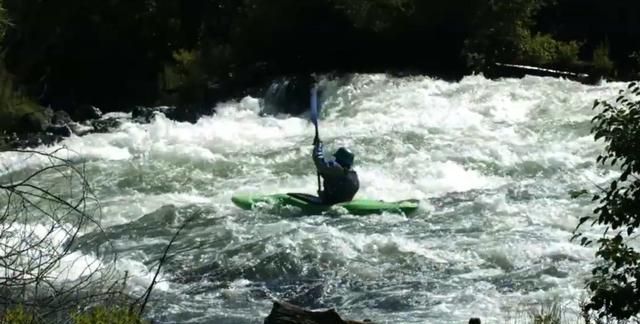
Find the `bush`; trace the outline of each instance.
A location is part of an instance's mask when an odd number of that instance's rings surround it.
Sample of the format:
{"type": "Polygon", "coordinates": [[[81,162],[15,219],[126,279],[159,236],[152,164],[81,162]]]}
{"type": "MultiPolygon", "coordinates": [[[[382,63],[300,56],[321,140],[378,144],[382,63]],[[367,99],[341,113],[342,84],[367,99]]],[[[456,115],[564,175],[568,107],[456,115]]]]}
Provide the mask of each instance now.
{"type": "Polygon", "coordinates": [[[402,16],[406,16],[411,13],[416,5],[414,0],[388,0],[366,1],[340,0],[333,0],[334,5],[337,9],[346,14],[357,28],[366,28],[378,32],[389,28],[395,18],[402,16]]]}
{"type": "Polygon", "coordinates": [[[32,313],[28,312],[21,306],[19,306],[8,310],[4,312],[0,318],[0,323],[5,324],[39,324],[44,322],[39,319],[32,313]]]}
{"type": "Polygon", "coordinates": [[[73,324],[93,324],[97,323],[106,324],[140,324],[147,323],[147,321],[142,320],[139,315],[128,308],[118,307],[108,308],[103,306],[99,306],[88,311],[87,312],[79,313],[73,316],[73,324]]]}
{"type": "Polygon", "coordinates": [[[578,57],[582,43],[579,43],[575,41],[563,42],[558,41],[556,44],[557,45],[556,62],[561,65],[568,65],[576,63],[578,61],[578,57]]]}
{"type": "MultiPolygon", "coordinates": [[[[70,316],[72,320],[70,323],[77,324],[145,324],[149,322],[144,320],[138,314],[132,311],[128,307],[114,306],[109,307],[103,306],[99,306],[83,312],[78,312],[70,316]]],[[[0,323],[5,324],[43,324],[48,322],[40,318],[34,313],[26,310],[21,305],[8,310],[0,317],[0,323]]]]}
{"type": "MultiPolygon", "coordinates": [[[[592,271],[592,275],[588,282],[588,288],[592,295],[589,302],[585,306],[585,312],[597,312],[600,317],[612,317],[619,320],[625,320],[635,316],[640,312],[640,253],[633,248],[634,234],[640,225],[640,99],[640,85],[631,82],[626,91],[621,91],[619,97],[612,103],[604,101],[596,101],[593,107],[602,109],[593,119],[594,126],[592,132],[596,140],[602,139],[605,144],[605,152],[596,158],[598,163],[620,168],[620,176],[592,198],[599,204],[592,215],[582,217],[576,231],[588,221],[606,228],[605,234],[597,240],[598,248],[595,256],[599,259],[592,271]]],[[[592,244],[592,240],[578,232],[572,239],[581,238],[581,244],[585,246],[592,244]]]]}
{"type": "Polygon", "coordinates": [[[555,40],[550,34],[537,34],[531,37],[528,33],[522,38],[522,42],[519,47],[521,51],[519,55],[525,64],[543,65],[558,65],[565,66],[574,63],[578,60],[578,54],[580,49],[580,45],[576,41],[566,42],[555,40]]]}
{"type": "Polygon", "coordinates": [[[30,128],[39,127],[36,125],[46,125],[48,121],[43,112],[42,108],[30,99],[12,96],[8,97],[0,98],[0,134],[4,132],[17,132],[19,133],[30,128]],[[25,126],[26,123],[30,126],[25,126]]]}
{"type": "Polygon", "coordinates": [[[609,56],[609,47],[608,42],[605,41],[596,48],[593,53],[593,60],[594,72],[601,76],[611,75],[614,69],[614,65],[609,56]]]}
{"type": "Polygon", "coordinates": [[[4,8],[4,4],[2,0],[0,0],[0,41],[2,41],[10,24],[9,19],[8,20],[6,9],[4,8]]]}
{"type": "MultiPolygon", "coordinates": [[[[20,132],[25,128],[29,128],[20,124],[27,118],[31,119],[31,124],[38,124],[42,125],[46,124],[46,118],[41,107],[30,98],[20,94],[15,91],[13,77],[6,69],[2,61],[4,57],[0,56],[0,135],[4,132],[20,132]]],[[[0,16],[0,29],[2,24],[2,19],[0,16]]],[[[0,6],[0,13],[2,11],[0,6]]]]}
{"type": "Polygon", "coordinates": [[[519,54],[529,53],[539,59],[544,59],[545,51],[542,42],[527,52],[527,44],[531,40],[530,31],[534,23],[533,18],[543,5],[542,1],[532,0],[515,0],[513,1],[480,1],[481,5],[475,16],[471,34],[464,44],[463,54],[467,59],[468,64],[473,68],[482,69],[495,62],[514,63],[519,54]]]}

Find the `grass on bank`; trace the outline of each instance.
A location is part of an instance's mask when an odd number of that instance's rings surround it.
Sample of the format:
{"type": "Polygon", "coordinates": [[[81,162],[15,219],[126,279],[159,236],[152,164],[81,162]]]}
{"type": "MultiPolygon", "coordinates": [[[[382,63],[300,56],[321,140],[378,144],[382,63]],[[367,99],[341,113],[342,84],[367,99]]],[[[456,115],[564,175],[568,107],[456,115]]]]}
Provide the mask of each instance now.
{"type": "MultiPolygon", "coordinates": [[[[131,311],[129,307],[117,306],[107,307],[103,306],[99,306],[86,311],[69,314],[71,321],[68,323],[79,324],[147,324],[149,322],[141,318],[138,313],[131,311]]],[[[15,307],[5,312],[0,318],[0,323],[5,324],[44,324],[49,322],[43,319],[37,314],[28,311],[21,307],[15,307]]]]}
{"type": "MultiPolygon", "coordinates": [[[[567,304],[557,300],[553,300],[545,303],[536,303],[532,305],[519,306],[512,312],[507,312],[507,316],[504,322],[506,324],[625,324],[640,323],[640,318],[636,318],[628,321],[620,321],[606,317],[600,318],[594,313],[590,313],[583,310],[578,312],[568,307],[571,303],[567,304]]],[[[580,309],[584,309],[585,301],[579,302],[580,309]]]]}
{"type": "MultiPolygon", "coordinates": [[[[517,307],[513,313],[507,311],[507,316],[502,323],[509,324],[605,324],[640,323],[637,321],[617,321],[604,318],[600,319],[593,314],[575,314],[575,312],[569,310],[558,302],[554,301],[549,303],[542,303],[533,305],[517,307]]],[[[136,312],[126,305],[110,306],[112,307],[99,306],[86,311],[73,313],[69,316],[71,320],[67,323],[78,324],[149,324],[150,322],[144,319],[136,312]]],[[[17,307],[11,309],[0,316],[0,324],[44,324],[48,322],[43,320],[36,315],[27,311],[22,307],[17,307]]],[[[491,323],[491,322],[480,319],[482,323],[491,323]]]]}

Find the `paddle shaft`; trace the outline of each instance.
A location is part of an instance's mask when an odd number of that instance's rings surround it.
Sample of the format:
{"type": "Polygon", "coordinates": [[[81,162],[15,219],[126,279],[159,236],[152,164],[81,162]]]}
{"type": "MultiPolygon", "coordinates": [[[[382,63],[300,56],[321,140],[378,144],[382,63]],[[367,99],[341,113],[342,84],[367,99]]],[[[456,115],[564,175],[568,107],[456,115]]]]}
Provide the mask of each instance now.
{"type": "MultiPolygon", "coordinates": [[[[315,127],[315,133],[314,146],[319,142],[319,138],[318,121],[319,111],[317,93],[317,88],[315,85],[311,90],[311,119],[315,127]]],[[[320,195],[321,189],[321,176],[319,172],[317,172],[318,184],[318,195],[320,195]]]]}
{"type": "MultiPolygon", "coordinates": [[[[319,140],[319,133],[317,123],[316,121],[315,126],[315,135],[314,146],[319,140]]],[[[318,188],[318,194],[320,194],[321,190],[321,176],[319,172],[317,172],[318,188]]]]}

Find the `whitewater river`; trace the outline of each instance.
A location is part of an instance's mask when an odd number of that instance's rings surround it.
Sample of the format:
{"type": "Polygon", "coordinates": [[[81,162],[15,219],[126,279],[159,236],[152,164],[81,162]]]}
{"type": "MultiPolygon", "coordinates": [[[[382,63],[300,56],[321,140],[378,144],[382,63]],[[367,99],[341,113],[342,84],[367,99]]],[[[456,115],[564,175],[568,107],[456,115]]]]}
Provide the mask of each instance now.
{"type": "MultiPolygon", "coordinates": [[[[147,126],[126,121],[115,132],[69,138],[61,144],[76,152],[75,160],[86,161],[86,172],[102,207],[101,223],[110,235],[99,236],[89,228],[72,257],[106,262],[108,255],[119,253],[118,270],[130,272],[129,289],[139,294],[152,279],[155,262],[182,220],[193,219],[180,235],[151,300],[150,315],[162,323],[261,323],[271,309],[271,297],[293,300],[298,305],[316,308],[334,307],[348,319],[370,319],[382,323],[464,323],[471,317],[480,317],[485,322],[507,322],[527,304],[557,298],[570,309],[577,308],[583,294],[583,277],[588,274],[594,251],[568,241],[579,218],[591,212],[590,196],[571,200],[570,190],[593,189],[613,176],[594,164],[603,146],[589,134],[593,100],[613,98],[624,84],[616,83],[588,86],[565,80],[532,77],[492,81],[473,75],[455,83],[426,78],[394,78],[381,75],[360,75],[345,83],[325,81],[320,134],[329,150],[345,144],[354,151],[362,188],[357,196],[389,200],[416,198],[422,202],[419,212],[409,216],[386,214],[362,217],[335,214],[292,218],[296,211],[242,211],[229,201],[233,192],[270,193],[293,191],[315,193],[317,179],[310,156],[314,129],[305,117],[260,116],[260,97],[218,105],[216,116],[203,118],[195,124],[173,122],[160,115],[147,126]]],[[[15,170],[42,164],[44,159],[5,153],[0,155],[0,163],[15,170]]],[[[53,175],[47,181],[61,181],[53,175]]]]}

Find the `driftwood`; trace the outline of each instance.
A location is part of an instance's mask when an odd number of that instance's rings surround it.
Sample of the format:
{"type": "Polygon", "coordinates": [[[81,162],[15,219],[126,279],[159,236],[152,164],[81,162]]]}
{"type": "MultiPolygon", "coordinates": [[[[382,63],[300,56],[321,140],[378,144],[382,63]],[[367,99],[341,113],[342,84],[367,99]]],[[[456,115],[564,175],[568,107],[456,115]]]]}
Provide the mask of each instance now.
{"type": "Polygon", "coordinates": [[[359,324],[372,323],[369,319],[362,322],[349,320],[343,320],[334,309],[312,311],[284,302],[274,301],[273,307],[269,316],[265,319],[264,324],[359,324]]]}
{"type": "Polygon", "coordinates": [[[587,84],[592,84],[598,81],[599,77],[595,74],[591,74],[582,72],[572,72],[543,68],[532,66],[521,65],[501,63],[495,63],[490,72],[489,73],[490,75],[495,74],[494,76],[507,77],[522,77],[526,75],[544,76],[559,78],[566,78],[575,81],[587,84]]]}

